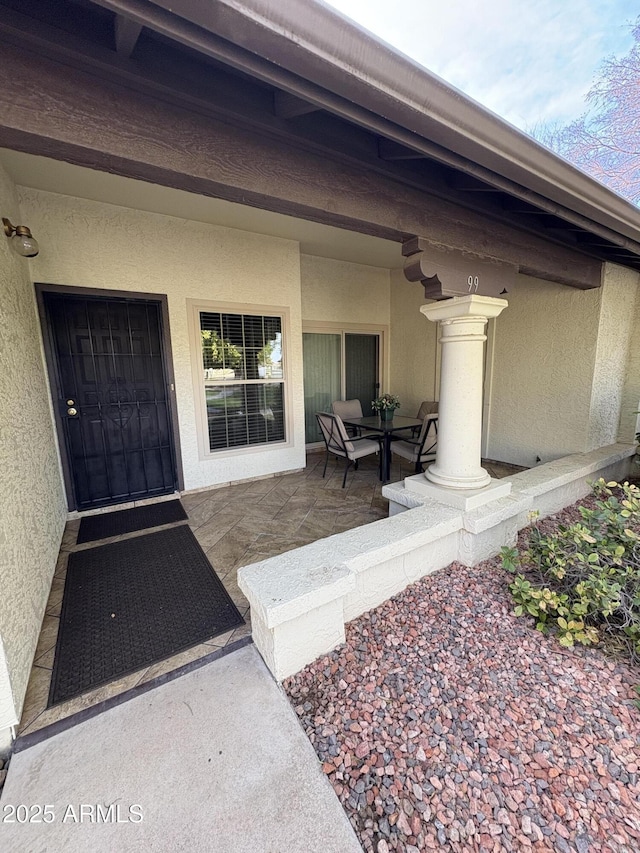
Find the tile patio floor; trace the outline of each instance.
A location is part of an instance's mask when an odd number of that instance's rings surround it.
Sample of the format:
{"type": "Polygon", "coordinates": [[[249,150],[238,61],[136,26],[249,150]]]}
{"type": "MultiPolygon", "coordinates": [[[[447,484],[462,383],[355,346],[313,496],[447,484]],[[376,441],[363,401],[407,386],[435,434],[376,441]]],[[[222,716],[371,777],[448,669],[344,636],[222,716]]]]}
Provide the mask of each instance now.
{"type": "MultiPolygon", "coordinates": [[[[144,534],[151,531],[142,531],[76,546],[79,519],[68,522],[64,535],[34,661],[18,735],[27,735],[206,656],[250,634],[250,614],[247,602],[237,585],[237,568],[388,516],[388,502],[381,494],[382,485],[377,478],[377,462],[372,458],[361,460],[359,470],[349,472],[346,487],[342,489],[343,465],[332,457],[329,461],[326,478],[322,478],[324,451],[307,454],[307,467],[300,472],[184,495],[181,499],[194,534],[246,621],[245,625],[158,663],[152,665],[48,710],[46,706],[52,671],[68,556],[70,552],[144,534]]],[[[485,466],[494,478],[504,477],[523,469],[486,461],[485,466]]],[[[390,481],[396,482],[413,473],[411,466],[394,458],[390,481]]]]}

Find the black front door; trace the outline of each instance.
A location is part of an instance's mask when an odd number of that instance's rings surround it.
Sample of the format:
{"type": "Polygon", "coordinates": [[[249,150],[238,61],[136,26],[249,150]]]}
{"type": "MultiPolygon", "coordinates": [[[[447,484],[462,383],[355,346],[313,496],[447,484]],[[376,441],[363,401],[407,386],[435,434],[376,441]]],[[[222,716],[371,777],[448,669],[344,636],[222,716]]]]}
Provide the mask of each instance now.
{"type": "Polygon", "coordinates": [[[79,510],[169,493],[176,489],[175,461],[163,348],[161,304],[152,300],[64,295],[44,291],[43,296],[57,381],[51,385],[62,428],[76,502],[79,510]]]}

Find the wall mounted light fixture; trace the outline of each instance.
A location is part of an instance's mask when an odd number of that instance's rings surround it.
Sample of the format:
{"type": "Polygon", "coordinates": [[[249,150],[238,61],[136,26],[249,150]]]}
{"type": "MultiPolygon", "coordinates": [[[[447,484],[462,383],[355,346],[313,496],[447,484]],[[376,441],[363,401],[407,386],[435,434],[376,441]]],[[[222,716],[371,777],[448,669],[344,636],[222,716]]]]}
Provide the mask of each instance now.
{"type": "Polygon", "coordinates": [[[29,228],[25,226],[13,226],[11,222],[6,218],[2,218],[2,222],[5,234],[10,239],[10,243],[16,253],[23,257],[31,258],[37,256],[39,252],[39,245],[36,239],[33,237],[29,228]]]}

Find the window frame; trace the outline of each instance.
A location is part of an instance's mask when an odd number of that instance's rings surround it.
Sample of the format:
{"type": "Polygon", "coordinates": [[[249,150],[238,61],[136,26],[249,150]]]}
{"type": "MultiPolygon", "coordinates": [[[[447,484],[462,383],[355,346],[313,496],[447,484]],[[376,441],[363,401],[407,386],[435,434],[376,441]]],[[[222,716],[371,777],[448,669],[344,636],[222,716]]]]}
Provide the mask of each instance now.
{"type": "Polygon", "coordinates": [[[219,460],[255,453],[277,451],[294,446],[291,397],[290,330],[290,312],[289,307],[248,303],[234,303],[188,299],[189,333],[196,427],[199,459],[203,461],[219,460]],[[204,380],[203,375],[200,312],[213,313],[279,317],[281,321],[283,372],[283,379],[236,379],[217,383],[211,380],[204,380]],[[212,385],[251,384],[269,384],[275,382],[283,385],[283,395],[285,440],[240,446],[211,451],[209,441],[208,414],[206,402],[206,389],[212,385]]]}
{"type": "MultiPolygon", "coordinates": [[[[345,379],[345,338],[347,334],[377,335],[379,340],[378,363],[378,373],[380,389],[387,387],[387,379],[389,375],[389,326],[384,324],[344,323],[329,321],[303,321],[302,328],[302,334],[308,333],[323,334],[336,334],[341,336],[340,352],[341,364],[341,399],[345,399],[346,390],[345,379]]],[[[324,441],[306,443],[306,431],[305,434],[305,450],[312,450],[324,448],[324,441]]]]}

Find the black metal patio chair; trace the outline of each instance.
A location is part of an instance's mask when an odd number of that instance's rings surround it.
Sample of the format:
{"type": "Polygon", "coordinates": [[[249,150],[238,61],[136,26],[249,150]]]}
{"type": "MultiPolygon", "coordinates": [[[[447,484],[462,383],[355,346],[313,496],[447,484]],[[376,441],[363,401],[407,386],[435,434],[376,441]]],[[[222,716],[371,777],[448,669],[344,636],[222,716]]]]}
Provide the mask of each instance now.
{"type": "MultiPolygon", "coordinates": [[[[337,400],[332,402],[332,413],[344,420],[352,418],[363,418],[363,413],[362,406],[359,399],[353,399],[349,400],[337,400]]],[[[372,438],[376,437],[374,433],[368,432],[363,432],[362,427],[344,425],[349,437],[354,436],[372,438]]]]}
{"type": "Polygon", "coordinates": [[[418,438],[394,441],[391,445],[391,452],[407,459],[415,465],[415,473],[423,472],[424,464],[435,460],[436,456],[438,425],[438,413],[430,413],[425,416],[418,438]]]}
{"type": "Polygon", "coordinates": [[[348,470],[352,462],[356,471],[358,467],[358,460],[363,457],[375,453],[379,453],[379,477],[381,478],[382,453],[379,439],[374,440],[367,438],[351,437],[347,434],[345,426],[339,416],[331,413],[322,412],[315,414],[325,442],[326,452],[323,478],[325,477],[329,453],[345,459],[345,465],[342,488],[345,487],[348,470]]]}
{"type": "MultiPolygon", "coordinates": [[[[426,416],[430,414],[437,414],[439,410],[439,403],[436,401],[422,401],[416,416],[416,418],[423,421],[426,416]]],[[[420,430],[419,427],[412,428],[412,436],[415,440],[420,430]]]]}

